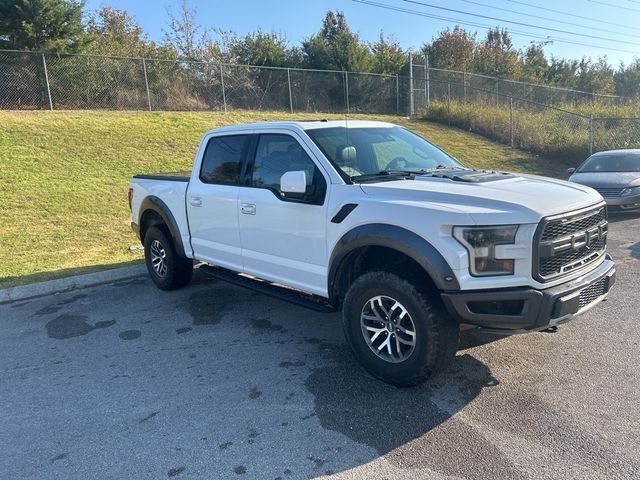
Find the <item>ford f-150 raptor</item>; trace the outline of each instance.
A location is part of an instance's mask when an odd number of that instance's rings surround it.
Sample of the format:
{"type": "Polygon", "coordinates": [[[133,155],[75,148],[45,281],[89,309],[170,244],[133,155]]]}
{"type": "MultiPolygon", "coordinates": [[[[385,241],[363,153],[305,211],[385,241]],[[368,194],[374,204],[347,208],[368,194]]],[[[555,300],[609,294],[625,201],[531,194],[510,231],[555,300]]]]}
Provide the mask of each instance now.
{"type": "Polygon", "coordinates": [[[190,281],[195,260],[202,272],[323,311],[342,311],[344,332],[356,357],[369,372],[386,382],[403,386],[419,384],[448,363],[455,356],[461,326],[470,325],[505,334],[538,331],[556,326],[593,307],[606,297],[615,280],[615,264],[606,252],[607,212],[602,197],[589,187],[550,178],[465,168],[461,163],[412,131],[389,123],[362,121],[314,121],[251,124],[225,127],[207,132],[200,143],[191,174],[137,175],[132,179],[129,192],[132,226],[142,242],[150,276],[159,288],[167,290],[184,286],[190,281]]]}

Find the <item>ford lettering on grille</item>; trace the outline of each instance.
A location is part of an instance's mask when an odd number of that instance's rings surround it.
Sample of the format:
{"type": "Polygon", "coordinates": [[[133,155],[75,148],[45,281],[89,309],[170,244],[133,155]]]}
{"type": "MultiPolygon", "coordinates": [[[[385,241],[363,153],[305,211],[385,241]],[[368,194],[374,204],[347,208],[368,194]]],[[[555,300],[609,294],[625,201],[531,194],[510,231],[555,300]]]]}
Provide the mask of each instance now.
{"type": "Polygon", "coordinates": [[[548,217],[542,220],[538,228],[535,239],[537,245],[533,250],[537,253],[533,266],[533,276],[542,283],[576,271],[591,264],[601,258],[605,254],[608,229],[606,209],[604,205],[591,208],[558,216],[548,217]]]}

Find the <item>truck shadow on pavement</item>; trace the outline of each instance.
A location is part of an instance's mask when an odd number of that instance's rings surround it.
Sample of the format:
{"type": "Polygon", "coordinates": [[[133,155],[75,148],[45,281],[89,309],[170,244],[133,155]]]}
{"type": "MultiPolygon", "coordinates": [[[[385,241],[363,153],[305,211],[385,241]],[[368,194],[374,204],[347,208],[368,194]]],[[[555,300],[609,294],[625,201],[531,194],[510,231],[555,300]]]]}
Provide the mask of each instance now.
{"type": "MultiPolygon", "coordinates": [[[[451,367],[425,384],[414,388],[397,388],[373,378],[360,367],[343,338],[339,315],[313,313],[287,303],[218,282],[207,289],[195,292],[186,306],[195,326],[219,329],[234,318],[244,318],[256,333],[255,341],[274,344],[276,354],[290,360],[278,363],[289,375],[295,371],[295,376],[284,378],[294,390],[285,400],[306,409],[300,392],[295,393],[296,386],[304,388],[312,397],[312,407],[303,417],[287,419],[285,428],[297,441],[290,445],[282,438],[260,437],[264,447],[269,453],[271,463],[279,465],[294,476],[303,474],[307,478],[355,469],[381,456],[397,468],[427,468],[447,475],[477,478],[467,462],[460,462],[456,452],[481,462],[484,458],[493,458],[491,472],[507,472],[511,478],[518,478],[518,473],[494,446],[463,421],[451,418],[461,411],[485,389],[497,386],[499,382],[487,366],[468,353],[459,351],[451,367]],[[336,432],[358,445],[349,456],[350,449],[339,451],[345,444],[344,440],[317,450],[309,449],[305,457],[308,462],[305,471],[288,461],[289,452],[307,442],[307,435],[315,436],[319,448],[324,442],[325,431],[336,432]],[[255,317],[254,304],[263,304],[265,317],[255,317]],[[370,456],[362,453],[363,447],[374,454],[370,456]],[[320,428],[311,426],[318,421],[320,428]]],[[[257,423],[266,414],[262,402],[269,393],[265,384],[270,381],[281,382],[268,374],[249,391],[249,398],[256,402],[255,407],[247,411],[246,423],[257,423]]],[[[461,348],[485,344],[502,338],[465,332],[462,336],[461,348]]],[[[250,378],[259,375],[265,364],[279,361],[264,356],[260,361],[246,363],[242,377],[250,378]]],[[[243,466],[249,475],[261,461],[257,458],[243,466]]],[[[277,407],[271,406],[271,415],[276,415],[277,407]]],[[[201,282],[196,277],[195,286],[201,282]]]]}
{"type": "MultiPolygon", "coordinates": [[[[302,417],[288,419],[286,429],[304,445],[306,436],[311,435],[321,443],[326,431],[336,432],[359,445],[350,456],[348,451],[337,452],[327,445],[322,454],[309,450],[305,457],[309,461],[306,471],[287,462],[288,453],[300,445],[287,445],[282,438],[261,438],[271,457],[270,462],[281,465],[295,477],[303,475],[307,478],[355,469],[382,456],[396,468],[424,468],[447,475],[480,478],[491,473],[506,473],[511,478],[519,478],[518,473],[494,446],[463,421],[452,418],[459,413],[485,389],[497,386],[499,382],[487,366],[468,353],[459,351],[451,367],[422,386],[411,388],[397,388],[373,378],[360,367],[342,337],[340,315],[311,313],[290,304],[220,283],[208,286],[219,294],[203,295],[207,290],[193,294],[187,308],[195,326],[220,327],[232,317],[245,318],[256,333],[259,340],[281,345],[279,351],[291,359],[278,365],[287,371],[300,373],[288,378],[313,396],[312,410],[302,417]],[[490,472],[484,471],[476,475],[470,463],[459,461],[458,451],[467,458],[472,457],[480,464],[484,458],[492,458],[490,472]],[[253,302],[265,305],[265,317],[255,318],[253,302]],[[362,445],[375,452],[373,456],[362,455],[362,445]],[[318,422],[320,428],[312,427],[311,419],[318,422]],[[232,303],[228,301],[232,296],[238,301],[232,303]]],[[[461,350],[492,342],[503,337],[464,332],[461,337],[461,350]]],[[[250,378],[258,374],[264,364],[274,360],[265,358],[248,367],[243,376],[250,378]]],[[[266,393],[265,385],[258,384],[249,391],[249,397],[260,404],[266,393]]],[[[251,424],[266,413],[262,407],[247,411],[246,421],[251,424]]],[[[252,462],[243,466],[249,474],[257,466],[252,462]]],[[[269,373],[261,383],[268,382],[269,373]]]]}
{"type": "MultiPolygon", "coordinates": [[[[381,455],[403,446],[414,440],[419,439],[446,421],[476,397],[486,387],[492,387],[499,383],[491,374],[487,367],[469,354],[457,357],[449,371],[440,375],[425,385],[408,389],[395,388],[354,370],[353,361],[348,357],[334,365],[317,369],[305,380],[305,387],[315,396],[315,410],[322,427],[342,433],[354,441],[372,447],[381,455]]],[[[441,444],[431,446],[430,450],[447,449],[441,444]]],[[[444,468],[441,458],[438,462],[444,468]]],[[[444,469],[453,474],[450,468],[444,469]]],[[[424,455],[428,458],[433,455],[424,455]]]]}

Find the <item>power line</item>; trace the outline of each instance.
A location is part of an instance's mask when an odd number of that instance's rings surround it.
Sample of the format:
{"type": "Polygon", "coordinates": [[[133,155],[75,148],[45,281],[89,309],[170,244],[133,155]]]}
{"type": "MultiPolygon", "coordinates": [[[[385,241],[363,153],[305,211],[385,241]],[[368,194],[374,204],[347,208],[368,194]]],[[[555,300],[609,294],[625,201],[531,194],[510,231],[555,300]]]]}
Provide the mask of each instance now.
{"type": "MultiPolygon", "coordinates": [[[[620,34],[620,32],[590,26],[582,24],[577,24],[573,22],[569,22],[555,19],[548,17],[540,16],[509,9],[498,7],[488,4],[471,0],[460,0],[463,2],[490,8],[494,8],[493,9],[530,17],[554,22],[592,30],[616,34],[620,34]]],[[[622,34],[623,35],[631,37],[640,38],[640,36],[636,35],[626,34],[622,34]]]]}
{"type": "Polygon", "coordinates": [[[640,12],[640,9],[631,8],[605,2],[596,0],[587,0],[593,3],[604,5],[610,7],[617,8],[630,11],[639,12],[640,12]]]}
{"type": "Polygon", "coordinates": [[[607,21],[578,15],[573,12],[566,12],[558,10],[543,7],[533,4],[517,0],[506,0],[512,3],[518,4],[554,13],[581,19],[588,20],[594,22],[620,27],[637,31],[639,27],[635,26],[625,25],[607,21]]]}
{"type": "MultiPolygon", "coordinates": [[[[352,0],[355,2],[388,10],[411,14],[412,15],[441,20],[453,23],[487,29],[495,28],[493,25],[488,25],[470,21],[466,21],[454,18],[442,16],[390,5],[367,0],[352,0]]],[[[538,39],[552,41],[586,47],[596,48],[611,51],[626,53],[638,53],[633,51],[610,47],[604,47],[598,45],[583,43],[573,40],[560,37],[543,36],[530,32],[518,30],[509,30],[509,33],[515,36],[521,36],[538,39]]]]}
{"type": "Polygon", "coordinates": [[[487,19],[517,25],[554,32],[594,39],[608,41],[616,43],[622,43],[630,45],[640,45],[640,43],[623,41],[604,37],[574,32],[547,27],[542,27],[532,24],[521,22],[512,21],[495,17],[472,13],[426,3],[415,0],[403,0],[404,2],[447,11],[455,13],[487,19]]]}

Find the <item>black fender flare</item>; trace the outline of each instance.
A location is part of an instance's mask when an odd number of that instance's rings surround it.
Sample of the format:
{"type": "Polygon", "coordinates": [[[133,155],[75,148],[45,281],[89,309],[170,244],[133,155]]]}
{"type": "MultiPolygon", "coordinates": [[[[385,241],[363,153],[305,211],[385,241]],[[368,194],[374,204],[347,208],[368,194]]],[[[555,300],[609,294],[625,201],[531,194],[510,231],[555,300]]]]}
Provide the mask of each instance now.
{"type": "Polygon", "coordinates": [[[452,291],[459,290],[460,286],[453,271],[445,259],[435,247],[420,235],[398,226],[379,223],[360,225],[345,233],[336,244],[330,257],[328,281],[328,293],[333,297],[334,286],[340,265],[347,255],[355,249],[368,246],[378,246],[391,248],[408,256],[421,266],[429,275],[438,289],[444,291],[452,291]]]}
{"type": "Polygon", "coordinates": [[[185,257],[186,256],[178,225],[171,211],[164,201],[156,196],[151,195],[144,198],[140,206],[139,213],[138,223],[140,230],[141,241],[144,242],[144,232],[142,230],[142,220],[145,213],[149,211],[152,211],[156,213],[161,217],[171,236],[177,253],[181,256],[185,257]]]}

